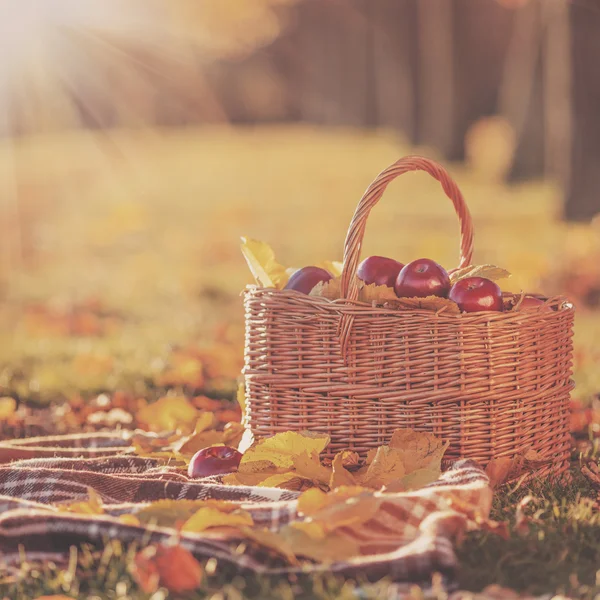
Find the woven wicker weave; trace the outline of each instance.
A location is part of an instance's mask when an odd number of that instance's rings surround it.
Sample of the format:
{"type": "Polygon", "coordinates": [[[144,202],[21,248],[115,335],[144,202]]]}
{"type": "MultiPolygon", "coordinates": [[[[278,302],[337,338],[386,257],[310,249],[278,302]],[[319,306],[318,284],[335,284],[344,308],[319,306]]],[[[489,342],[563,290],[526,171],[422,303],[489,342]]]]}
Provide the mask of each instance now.
{"type": "Polygon", "coordinates": [[[561,471],[569,457],[569,397],[571,392],[573,308],[563,297],[550,298],[547,304],[556,310],[532,310],[457,314],[369,305],[358,300],[357,269],[366,222],[371,208],[378,202],[389,182],[402,173],[421,169],[440,181],[447,196],[452,200],[460,222],[461,240],[460,267],[471,264],[473,240],[471,217],[458,188],[441,166],[423,157],[405,157],[382,172],[367,189],[352,219],[345,242],[342,299],[332,301],[295,292],[249,286],[245,293],[246,329],[245,368],[247,424],[258,437],[289,430],[312,430],[330,434],[329,456],[346,447],[364,455],[368,450],[388,442],[395,428],[409,428],[430,432],[451,443],[446,455],[447,462],[464,456],[487,464],[492,457],[511,456],[529,446],[553,462],[546,470],[561,471]]]}

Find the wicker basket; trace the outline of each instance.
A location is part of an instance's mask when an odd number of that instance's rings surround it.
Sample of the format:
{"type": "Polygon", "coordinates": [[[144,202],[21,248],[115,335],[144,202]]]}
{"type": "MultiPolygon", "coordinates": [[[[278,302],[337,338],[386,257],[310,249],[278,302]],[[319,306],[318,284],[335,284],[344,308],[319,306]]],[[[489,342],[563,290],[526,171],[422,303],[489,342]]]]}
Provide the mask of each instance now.
{"type": "Polygon", "coordinates": [[[522,311],[449,314],[424,310],[401,310],[359,302],[357,272],[367,217],[393,178],[410,171],[423,170],[439,181],[453,203],[460,222],[461,240],[460,268],[471,264],[473,237],[471,217],[459,189],[439,164],[420,157],[405,157],[381,172],[363,195],[351,222],[345,241],[341,299],[332,301],[295,292],[250,286],[245,290],[246,338],[244,371],[247,409],[246,424],[259,438],[288,430],[311,430],[330,434],[329,456],[346,447],[364,455],[370,449],[388,442],[395,428],[408,428],[431,432],[450,443],[445,463],[467,456],[486,465],[493,457],[511,456],[529,446],[553,462],[544,470],[561,471],[569,459],[569,398],[572,387],[572,356],[573,306],[561,297],[547,299],[552,311],[528,309],[522,311]]]}

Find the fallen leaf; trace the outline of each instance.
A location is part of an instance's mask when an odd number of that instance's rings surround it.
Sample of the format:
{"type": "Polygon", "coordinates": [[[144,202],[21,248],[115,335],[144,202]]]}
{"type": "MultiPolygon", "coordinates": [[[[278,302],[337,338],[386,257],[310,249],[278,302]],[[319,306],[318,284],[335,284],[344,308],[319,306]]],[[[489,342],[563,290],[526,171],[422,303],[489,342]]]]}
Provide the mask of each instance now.
{"type": "Polygon", "coordinates": [[[202,508],[213,508],[222,512],[231,512],[238,509],[239,505],[229,502],[214,500],[171,500],[165,499],[153,502],[140,510],[136,514],[137,519],[144,525],[154,524],[155,526],[179,528],[202,508]]]}
{"type": "Polygon", "coordinates": [[[389,444],[391,448],[398,449],[403,451],[403,461],[407,474],[420,469],[430,469],[438,471],[438,477],[441,472],[441,462],[444,454],[450,442],[444,442],[430,433],[420,432],[414,431],[410,429],[396,429],[393,434],[389,444]]]}
{"type": "Polygon", "coordinates": [[[198,411],[190,401],[185,396],[164,396],[155,402],[142,408],[136,415],[138,421],[152,431],[158,432],[165,431],[173,431],[184,428],[190,431],[195,424],[198,416],[198,411]]]}
{"type": "Polygon", "coordinates": [[[332,469],[326,467],[321,464],[318,453],[312,453],[304,452],[297,456],[293,457],[293,467],[298,475],[324,485],[329,485],[332,472],[332,469]]]}
{"type": "Polygon", "coordinates": [[[251,527],[254,523],[250,514],[243,510],[239,509],[232,512],[224,512],[216,508],[210,507],[201,508],[188,519],[182,526],[181,531],[189,533],[198,533],[214,527],[220,527],[224,526],[231,527],[251,527]]]}
{"type": "Polygon", "coordinates": [[[357,478],[358,483],[363,486],[378,489],[396,480],[400,479],[406,474],[406,470],[403,460],[404,451],[386,446],[381,446],[377,450],[373,460],[364,474],[357,478]]]}
{"type": "Polygon", "coordinates": [[[509,457],[499,457],[501,458],[492,459],[485,468],[485,472],[490,480],[490,484],[492,488],[496,488],[501,485],[507,480],[515,462],[513,458],[509,457]]]}
{"type": "Polygon", "coordinates": [[[336,532],[328,532],[324,538],[314,537],[308,534],[305,529],[289,525],[283,527],[279,532],[279,536],[281,536],[293,550],[295,555],[310,559],[322,563],[329,563],[347,560],[360,554],[360,550],[356,541],[349,537],[336,532]]]}
{"type": "Polygon", "coordinates": [[[236,398],[238,403],[241,410],[242,422],[245,418],[246,414],[246,404],[245,387],[243,383],[239,383],[236,398]]]}
{"type": "Polygon", "coordinates": [[[383,500],[381,496],[376,496],[372,490],[363,490],[360,494],[351,496],[343,500],[336,499],[336,501],[330,502],[325,506],[319,509],[311,515],[310,519],[315,522],[319,523],[327,533],[342,527],[355,527],[364,523],[373,517],[378,511],[383,500]]]}
{"type": "Polygon", "coordinates": [[[441,468],[430,467],[432,468],[426,468],[418,469],[407,474],[400,479],[385,486],[384,491],[391,493],[395,493],[420,489],[438,480],[441,474],[441,468]]]}
{"type": "Polygon", "coordinates": [[[17,407],[17,403],[15,399],[11,397],[0,397],[0,419],[4,420],[9,418],[15,414],[17,407]]]}
{"type": "Polygon", "coordinates": [[[260,529],[256,528],[241,528],[240,531],[243,535],[245,539],[249,539],[263,547],[271,550],[277,554],[283,557],[291,564],[298,564],[292,545],[278,532],[272,532],[265,528],[260,529]]]}
{"type": "Polygon", "coordinates": [[[331,300],[338,300],[341,296],[341,278],[334,278],[328,281],[318,283],[311,291],[309,295],[311,296],[322,297],[331,300]]]}
{"type": "Polygon", "coordinates": [[[118,517],[119,522],[125,525],[135,526],[138,527],[142,526],[141,522],[139,520],[135,515],[131,514],[123,514],[118,517]]]}
{"type": "Polygon", "coordinates": [[[294,458],[306,452],[320,454],[326,447],[330,440],[329,435],[307,432],[297,432],[289,431],[276,434],[272,437],[260,439],[247,450],[240,461],[240,471],[244,471],[244,466],[250,463],[258,461],[269,461],[277,467],[291,469],[294,464],[294,458]]]}
{"type": "Polygon", "coordinates": [[[188,550],[180,546],[169,546],[159,545],[146,548],[136,554],[132,571],[133,576],[144,592],[153,593],[161,586],[176,594],[180,594],[197,589],[201,584],[203,576],[203,569],[201,565],[188,550]]]}
{"type": "Polygon", "coordinates": [[[299,496],[297,506],[299,514],[308,517],[315,515],[321,510],[333,504],[338,504],[343,502],[350,498],[357,496],[370,491],[363,487],[357,486],[342,486],[328,493],[316,488],[308,489],[299,496]]]}
{"type": "Polygon", "coordinates": [[[289,276],[285,268],[276,261],[273,249],[267,243],[245,237],[241,237],[242,242],[241,247],[242,253],[257,284],[262,287],[283,289],[288,280],[289,276]]]}
{"type": "Polygon", "coordinates": [[[329,483],[330,490],[343,486],[352,486],[356,485],[356,480],[352,474],[344,468],[343,464],[346,452],[340,452],[336,454],[332,463],[332,471],[329,483]]]}
{"type": "Polygon", "coordinates": [[[288,472],[271,475],[257,484],[260,487],[271,487],[296,490],[300,488],[303,478],[294,472],[290,471],[288,472]]]}
{"type": "Polygon", "coordinates": [[[393,288],[383,285],[372,284],[368,285],[361,283],[359,289],[359,293],[358,300],[366,303],[373,304],[371,303],[381,304],[390,300],[399,300],[393,288]]]}
{"type": "Polygon", "coordinates": [[[495,281],[510,277],[510,272],[505,269],[493,265],[487,264],[485,265],[470,266],[455,270],[450,276],[451,283],[453,284],[463,279],[470,277],[483,277],[495,281]]]}

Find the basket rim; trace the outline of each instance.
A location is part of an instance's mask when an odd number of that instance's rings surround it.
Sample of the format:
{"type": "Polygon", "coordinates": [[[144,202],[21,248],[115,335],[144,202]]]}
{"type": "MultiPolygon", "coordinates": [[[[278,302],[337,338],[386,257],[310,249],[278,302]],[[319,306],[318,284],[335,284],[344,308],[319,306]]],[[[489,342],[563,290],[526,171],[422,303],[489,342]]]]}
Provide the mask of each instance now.
{"type": "MultiPolygon", "coordinates": [[[[244,298],[258,294],[278,297],[279,302],[289,300],[291,305],[299,304],[313,306],[321,311],[333,309],[347,312],[343,309],[348,309],[351,314],[371,313],[375,312],[387,316],[402,316],[406,317],[412,315],[422,317],[426,316],[440,317],[467,322],[480,322],[522,320],[540,317],[540,321],[558,317],[567,313],[574,313],[576,307],[565,295],[545,296],[533,293],[525,294],[536,296],[546,300],[546,305],[555,308],[552,312],[542,311],[537,307],[531,307],[523,310],[502,312],[490,311],[484,311],[469,313],[449,313],[444,307],[437,311],[417,308],[396,308],[389,306],[386,302],[378,303],[340,298],[332,300],[319,296],[308,295],[294,290],[289,290],[260,286],[256,284],[248,284],[242,292],[244,298]]],[[[503,297],[518,297],[522,293],[509,293],[505,292],[503,297]]]]}

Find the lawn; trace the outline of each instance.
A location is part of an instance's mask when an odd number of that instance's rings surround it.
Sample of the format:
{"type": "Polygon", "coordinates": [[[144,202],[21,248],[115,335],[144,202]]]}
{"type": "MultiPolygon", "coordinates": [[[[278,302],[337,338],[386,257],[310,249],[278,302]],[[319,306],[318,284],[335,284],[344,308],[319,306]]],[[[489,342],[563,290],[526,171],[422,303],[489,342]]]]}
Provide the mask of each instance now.
{"type": "MultiPolygon", "coordinates": [[[[7,189],[0,243],[3,259],[0,349],[0,395],[18,399],[25,420],[14,417],[3,422],[2,436],[63,433],[80,430],[86,405],[103,399],[132,398],[146,404],[169,393],[197,394],[230,402],[235,398],[243,350],[243,314],[239,292],[251,278],[238,247],[242,234],[270,242],[281,264],[299,266],[326,260],[341,260],[346,229],[360,195],[377,173],[401,155],[416,152],[432,155],[427,149],[409,148],[390,133],[275,127],[271,128],[81,133],[25,139],[0,148],[0,177],[7,189]]],[[[470,533],[460,546],[462,589],[480,590],[493,582],[532,594],[559,592],[591,597],[600,591],[600,515],[593,484],[582,474],[576,457],[570,483],[541,482],[504,489],[496,495],[493,518],[511,521],[508,537],[486,532],[470,533]],[[518,503],[528,494],[535,497],[524,510],[532,519],[526,531],[515,517],[518,503]]],[[[475,222],[475,263],[495,263],[513,272],[504,289],[558,292],[558,273],[580,257],[598,256],[598,230],[559,222],[558,193],[550,183],[534,182],[511,187],[501,184],[483,164],[451,166],[467,200],[475,222]]],[[[458,261],[458,229],[452,207],[435,182],[422,175],[407,175],[392,185],[370,218],[364,252],[391,256],[404,261],[427,255],[451,269],[458,261]]],[[[110,587],[113,598],[146,598],[127,573],[127,549],[111,545],[102,556],[81,554],[69,571],[28,566],[0,582],[0,597],[34,598],[44,593],[80,593],[84,599],[110,587]]],[[[352,597],[352,587],[342,582],[303,581],[295,583],[239,580],[217,570],[204,584],[197,597],[230,598],[289,598],[303,589],[307,597],[352,597]]],[[[575,398],[588,405],[600,388],[599,349],[600,313],[579,309],[576,328],[575,398]]],[[[380,589],[365,586],[365,593],[379,598],[380,589]]],[[[129,399],[121,405],[132,411],[129,399]]]]}

